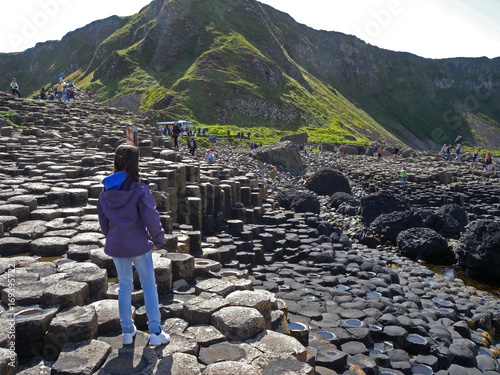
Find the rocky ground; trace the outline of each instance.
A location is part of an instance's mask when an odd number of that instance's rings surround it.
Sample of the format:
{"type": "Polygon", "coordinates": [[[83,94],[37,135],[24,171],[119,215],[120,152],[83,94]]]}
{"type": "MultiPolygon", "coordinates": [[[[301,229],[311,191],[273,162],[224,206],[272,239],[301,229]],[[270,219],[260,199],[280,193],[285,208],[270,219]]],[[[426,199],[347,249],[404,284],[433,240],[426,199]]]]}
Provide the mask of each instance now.
{"type": "MultiPolygon", "coordinates": [[[[329,152],[300,155],[286,143],[252,152],[220,145],[213,148],[218,162],[211,166],[201,161],[204,149],[191,158],[186,149],[172,150],[170,141],[124,112],[90,103],[65,104],[20,100],[0,92],[0,111],[15,110],[26,127],[20,131],[0,122],[0,297],[1,374],[364,374],[500,374],[498,334],[500,330],[500,300],[492,294],[467,286],[460,280],[434,274],[424,266],[400,254],[398,248],[413,259],[449,261],[456,258],[474,275],[482,263],[470,248],[480,248],[492,265],[483,276],[495,282],[494,252],[500,214],[499,177],[470,169],[470,162],[445,164],[432,154],[413,158],[409,149],[402,160],[392,160],[386,155],[380,162],[368,155],[365,147],[346,146],[347,157],[337,159],[329,152]],[[139,332],[132,346],[122,347],[117,304],[117,280],[112,260],[103,253],[104,238],[99,229],[95,204],[102,187],[100,180],[110,172],[114,148],[124,140],[124,126],[140,126],[141,174],[149,179],[167,236],[165,247],[155,252],[154,258],[164,329],[172,335],[172,342],[166,346],[149,347],[147,330],[139,332]],[[397,176],[404,163],[410,176],[407,190],[400,189],[397,176]],[[273,183],[267,176],[272,167],[278,167],[278,177],[273,183]],[[447,242],[455,236],[452,251],[439,240],[447,242]],[[9,349],[15,339],[15,353],[9,349]],[[226,155],[232,165],[224,164],[226,155]]],[[[134,291],[135,323],[141,330],[147,328],[142,291],[134,291]]]]}

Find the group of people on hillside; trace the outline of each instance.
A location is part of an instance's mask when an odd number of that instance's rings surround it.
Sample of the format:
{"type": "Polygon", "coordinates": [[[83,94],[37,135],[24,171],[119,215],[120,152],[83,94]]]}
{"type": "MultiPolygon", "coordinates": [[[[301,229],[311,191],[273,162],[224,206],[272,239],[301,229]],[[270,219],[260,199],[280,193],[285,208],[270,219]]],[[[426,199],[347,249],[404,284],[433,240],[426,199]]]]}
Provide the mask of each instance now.
{"type": "Polygon", "coordinates": [[[257,142],[253,142],[253,140],[250,144],[250,150],[252,150],[256,149],[260,147],[262,147],[262,143],[261,141],[259,145],[257,142]]]}
{"type": "MultiPolygon", "coordinates": [[[[441,149],[442,156],[442,160],[446,162],[452,162],[452,145],[444,143],[441,149]]],[[[463,136],[458,135],[455,141],[456,146],[454,162],[461,163],[462,146],[463,136]]],[[[493,172],[492,153],[486,152],[484,159],[485,171],[489,173],[493,172]]],[[[472,156],[473,167],[476,168],[479,162],[479,150],[476,150],[472,156]]]]}
{"type": "MultiPolygon", "coordinates": [[[[56,100],[56,99],[60,102],[66,102],[73,103],[75,98],[75,93],[76,87],[73,81],[66,82],[61,79],[61,75],[64,79],[64,75],[61,73],[59,82],[58,83],[53,90],[42,87],[38,93],[32,97],[33,99],[46,100],[56,100]]],[[[10,88],[13,95],[17,95],[21,99],[21,95],[19,89],[19,85],[16,79],[17,78],[13,78],[10,84],[10,88]]],[[[93,96],[89,91],[89,99],[93,96]]]]}
{"type": "MultiPolygon", "coordinates": [[[[443,155],[443,161],[447,162],[451,162],[452,155],[452,145],[450,144],[447,145],[446,143],[442,145],[441,151],[443,155]]],[[[456,155],[454,161],[456,162],[460,162],[461,155],[462,151],[461,148],[462,140],[463,140],[462,136],[458,135],[455,141],[456,147],[456,155]]]]}

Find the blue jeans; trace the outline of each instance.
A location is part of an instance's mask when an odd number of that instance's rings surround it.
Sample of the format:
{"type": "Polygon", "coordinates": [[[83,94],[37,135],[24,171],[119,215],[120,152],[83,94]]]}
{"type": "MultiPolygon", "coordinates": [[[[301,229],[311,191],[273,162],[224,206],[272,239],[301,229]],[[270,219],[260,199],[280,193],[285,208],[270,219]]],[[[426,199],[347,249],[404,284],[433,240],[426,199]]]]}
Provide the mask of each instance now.
{"type": "Polygon", "coordinates": [[[134,324],[132,319],[131,298],[133,287],[133,279],[132,262],[138,272],[144,295],[145,305],[148,318],[148,326],[150,333],[161,333],[161,318],[156,284],[152,256],[152,251],[136,257],[124,258],[112,257],[117,271],[119,282],[119,288],[118,297],[121,326],[124,333],[132,333],[134,330],[134,324]]]}
{"type": "Polygon", "coordinates": [[[406,179],[407,179],[406,177],[402,177],[401,180],[402,187],[406,187],[406,179]]]}
{"type": "Polygon", "coordinates": [[[62,100],[62,92],[60,91],[57,92],[57,98],[58,96],[60,103],[62,100]]]}

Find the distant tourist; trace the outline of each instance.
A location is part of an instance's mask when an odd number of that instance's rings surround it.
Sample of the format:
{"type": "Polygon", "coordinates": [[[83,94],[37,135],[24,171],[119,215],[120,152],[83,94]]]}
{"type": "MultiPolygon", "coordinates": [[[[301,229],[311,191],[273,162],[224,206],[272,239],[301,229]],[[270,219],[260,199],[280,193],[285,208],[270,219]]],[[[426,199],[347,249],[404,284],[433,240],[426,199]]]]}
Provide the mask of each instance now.
{"type": "Polygon", "coordinates": [[[455,161],[460,162],[461,150],[460,144],[459,146],[458,144],[456,151],[456,156],[454,160],[455,161]]]}
{"type": "Polygon", "coordinates": [[[180,134],[181,131],[177,121],[174,121],[174,123],[172,129],[172,136],[174,143],[174,148],[179,148],[178,138],[180,134]]]}
{"type": "Polygon", "coordinates": [[[493,168],[492,161],[492,157],[491,153],[487,153],[485,157],[485,170],[487,173],[491,173],[492,171],[492,166],[493,168]]]}
{"type": "Polygon", "coordinates": [[[189,151],[192,156],[194,156],[196,148],[197,148],[196,142],[193,137],[191,137],[188,142],[189,151]]]}
{"type": "Polygon", "coordinates": [[[479,154],[479,150],[475,150],[477,151],[473,154],[473,167],[476,168],[477,168],[479,154]]]}
{"type": "Polygon", "coordinates": [[[405,189],[406,189],[407,173],[407,172],[404,166],[403,167],[400,173],[401,183],[402,188],[405,189]]]}
{"type": "Polygon", "coordinates": [[[56,89],[57,96],[60,102],[62,101],[63,95],[63,86],[62,81],[59,81],[59,82],[56,89]]]}
{"type": "Polygon", "coordinates": [[[382,147],[379,147],[378,150],[378,160],[381,160],[382,156],[382,147]]]}
{"type": "Polygon", "coordinates": [[[68,90],[66,85],[64,85],[62,91],[62,98],[63,102],[67,102],[68,100],[68,90]]]}
{"type": "Polygon", "coordinates": [[[446,149],[446,156],[445,161],[451,162],[451,144],[449,144],[446,149]]]}
{"type": "Polygon", "coordinates": [[[458,135],[455,141],[455,142],[458,148],[459,146],[460,148],[462,141],[462,136],[460,135],[458,135]]]}
{"type": "Polygon", "coordinates": [[[19,87],[17,82],[15,78],[13,78],[10,84],[10,88],[12,92],[13,95],[15,95],[17,94],[20,99],[21,97],[21,95],[19,91],[19,87]]]}
{"type": "Polygon", "coordinates": [[[446,143],[442,146],[441,151],[443,155],[443,161],[447,160],[446,159],[447,150],[447,146],[446,143]]]}
{"type": "Polygon", "coordinates": [[[269,174],[269,178],[274,182],[277,175],[277,170],[274,168],[273,167],[269,174]]]}
{"type": "Polygon", "coordinates": [[[209,164],[214,164],[214,158],[213,154],[209,151],[207,151],[205,155],[205,162],[209,164]]]}
{"type": "Polygon", "coordinates": [[[169,343],[171,337],[161,329],[161,317],[153,262],[152,251],[164,245],[164,232],[153,196],[147,182],[139,178],[139,151],[137,147],[130,145],[120,145],[116,150],[114,160],[114,173],[102,180],[104,186],[97,203],[97,211],[101,229],[106,238],[104,252],[112,258],[118,275],[119,288],[118,293],[118,304],[121,327],[123,332],[122,339],[124,345],[132,344],[137,331],[133,321],[131,297],[134,288],[132,264],[138,273],[144,295],[146,313],[148,318],[149,340],[150,345],[160,345],[169,343]]]}
{"type": "Polygon", "coordinates": [[[318,148],[319,152],[322,152],[323,150],[323,148],[322,143],[319,143],[318,148]]]}

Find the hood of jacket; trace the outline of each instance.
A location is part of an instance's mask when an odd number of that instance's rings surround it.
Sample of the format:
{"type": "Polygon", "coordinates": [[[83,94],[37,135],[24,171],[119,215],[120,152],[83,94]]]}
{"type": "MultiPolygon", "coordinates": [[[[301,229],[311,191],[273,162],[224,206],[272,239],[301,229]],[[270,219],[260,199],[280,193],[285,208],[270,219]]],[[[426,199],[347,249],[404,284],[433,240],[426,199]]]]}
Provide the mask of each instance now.
{"type": "Polygon", "coordinates": [[[103,198],[108,206],[112,209],[117,209],[122,207],[126,205],[129,201],[134,193],[134,188],[137,183],[133,178],[128,176],[128,173],[124,171],[113,173],[113,174],[103,179],[102,183],[104,184],[103,198]]]}

